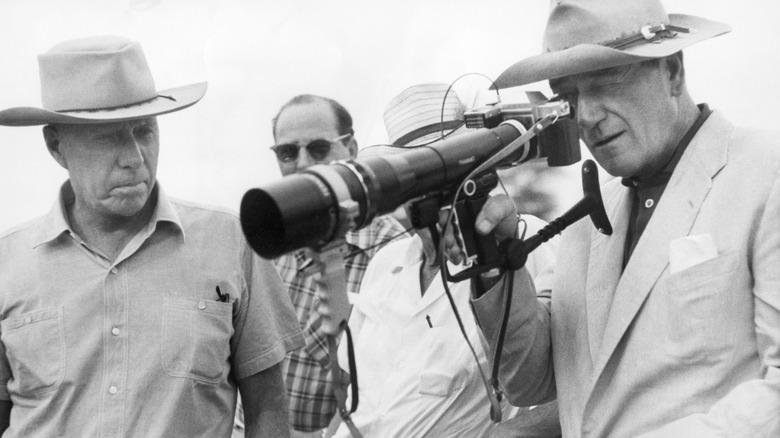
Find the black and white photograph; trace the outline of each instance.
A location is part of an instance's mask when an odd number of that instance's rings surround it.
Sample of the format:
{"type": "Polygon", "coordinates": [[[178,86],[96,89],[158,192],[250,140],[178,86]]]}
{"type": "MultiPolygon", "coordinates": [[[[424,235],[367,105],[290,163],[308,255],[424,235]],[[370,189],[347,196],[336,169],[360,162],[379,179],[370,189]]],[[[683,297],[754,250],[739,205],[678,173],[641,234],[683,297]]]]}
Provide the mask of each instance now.
{"type": "Polygon", "coordinates": [[[357,0],[0,0],[0,248],[0,437],[436,437],[553,438],[780,437],[780,67],[780,4],[766,0],[739,2],[720,0],[361,1],[357,0]]]}

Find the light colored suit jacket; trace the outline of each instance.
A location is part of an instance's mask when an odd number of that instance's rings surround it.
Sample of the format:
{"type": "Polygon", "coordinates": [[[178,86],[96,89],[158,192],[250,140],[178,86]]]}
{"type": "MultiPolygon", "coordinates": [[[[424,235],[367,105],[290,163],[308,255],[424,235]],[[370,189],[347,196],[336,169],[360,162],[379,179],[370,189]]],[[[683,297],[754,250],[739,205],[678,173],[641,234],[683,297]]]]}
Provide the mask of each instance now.
{"type": "MultiPolygon", "coordinates": [[[[536,298],[532,281],[523,270],[516,272],[512,312],[502,358],[501,379],[511,401],[524,406],[558,397],[564,437],[632,437],[644,435],[663,437],[780,437],[780,139],[771,133],[735,128],[715,111],[689,144],[625,270],[621,269],[630,208],[629,190],[616,179],[602,187],[606,210],[614,229],[612,236],[601,235],[586,218],[563,232],[552,291],[539,291],[536,298]]],[[[493,348],[503,290],[498,287],[473,302],[477,318],[493,348]]]]}

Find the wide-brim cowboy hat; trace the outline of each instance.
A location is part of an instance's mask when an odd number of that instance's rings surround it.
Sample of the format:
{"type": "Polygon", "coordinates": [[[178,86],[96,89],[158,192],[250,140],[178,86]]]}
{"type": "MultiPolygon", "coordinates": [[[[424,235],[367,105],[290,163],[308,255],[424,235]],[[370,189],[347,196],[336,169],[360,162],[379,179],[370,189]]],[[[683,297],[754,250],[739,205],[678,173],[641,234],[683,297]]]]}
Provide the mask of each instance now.
{"type": "Polygon", "coordinates": [[[543,40],[543,53],[519,61],[504,71],[495,82],[497,88],[506,88],[624,65],[671,55],[691,45],[726,33],[731,30],[729,25],[700,17],[682,14],[667,14],[659,0],[553,0],[543,40]]]}
{"type": "Polygon", "coordinates": [[[13,126],[29,126],[55,123],[74,124],[107,123],[156,116],[184,109],[198,102],[206,92],[208,83],[204,82],[158,91],[140,44],[120,36],[98,36],[66,41],[57,45],[38,57],[40,73],[42,107],[16,107],[0,111],[0,125],[13,126]]]}

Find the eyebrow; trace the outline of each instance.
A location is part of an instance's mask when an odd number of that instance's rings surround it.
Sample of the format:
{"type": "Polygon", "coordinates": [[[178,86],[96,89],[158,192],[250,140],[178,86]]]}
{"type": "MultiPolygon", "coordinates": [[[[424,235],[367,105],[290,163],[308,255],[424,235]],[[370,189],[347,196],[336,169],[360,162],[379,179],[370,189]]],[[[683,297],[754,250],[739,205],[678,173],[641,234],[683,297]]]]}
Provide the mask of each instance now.
{"type": "MultiPolygon", "coordinates": [[[[632,70],[633,72],[635,64],[627,64],[618,66],[617,66],[571,76],[579,76],[594,81],[622,81],[632,70]]],[[[556,90],[562,89],[565,91],[569,91],[566,87],[576,90],[574,82],[570,79],[571,75],[563,77],[549,80],[549,85],[552,90],[557,93],[556,90]]]]}
{"type": "Polygon", "coordinates": [[[595,80],[601,79],[621,81],[624,80],[627,75],[632,72],[637,64],[628,64],[614,67],[594,72],[595,80]]]}

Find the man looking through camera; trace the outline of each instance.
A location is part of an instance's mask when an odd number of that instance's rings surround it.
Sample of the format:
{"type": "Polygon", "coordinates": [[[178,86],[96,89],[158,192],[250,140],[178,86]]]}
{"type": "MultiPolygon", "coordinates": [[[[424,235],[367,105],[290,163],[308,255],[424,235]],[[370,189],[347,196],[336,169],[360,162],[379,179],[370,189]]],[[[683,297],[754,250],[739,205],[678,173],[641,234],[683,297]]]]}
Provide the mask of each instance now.
{"type": "MultiPolygon", "coordinates": [[[[615,232],[610,237],[599,234],[587,219],[564,230],[552,290],[536,287],[524,269],[515,274],[511,317],[504,345],[500,379],[513,403],[532,404],[558,398],[564,436],[624,437],[719,436],[774,437],[780,435],[780,269],[780,232],[780,150],[775,133],[735,127],[720,113],[694,101],[689,94],[681,49],[731,30],[726,25],[698,17],[666,13],[659,1],[612,1],[554,0],[544,37],[544,53],[518,62],[498,78],[499,87],[519,86],[548,78],[552,90],[570,101],[577,111],[580,137],[607,172],[620,177],[603,186],[604,203],[615,232]]],[[[495,315],[505,293],[503,283],[484,278],[476,286],[473,303],[479,323],[489,341],[497,329],[495,315]]],[[[479,232],[495,230],[498,236],[512,235],[516,226],[511,201],[497,196],[487,202],[476,222],[479,232]]],[[[450,238],[451,258],[460,257],[450,238]]]]}

